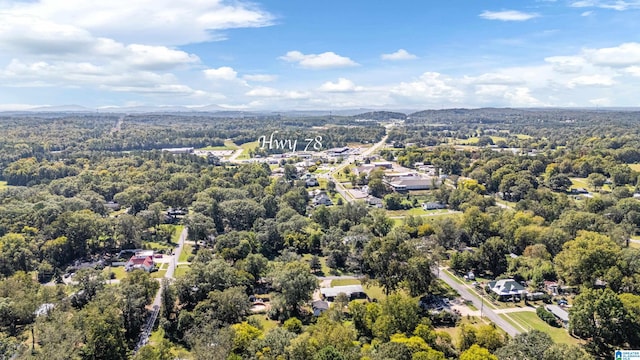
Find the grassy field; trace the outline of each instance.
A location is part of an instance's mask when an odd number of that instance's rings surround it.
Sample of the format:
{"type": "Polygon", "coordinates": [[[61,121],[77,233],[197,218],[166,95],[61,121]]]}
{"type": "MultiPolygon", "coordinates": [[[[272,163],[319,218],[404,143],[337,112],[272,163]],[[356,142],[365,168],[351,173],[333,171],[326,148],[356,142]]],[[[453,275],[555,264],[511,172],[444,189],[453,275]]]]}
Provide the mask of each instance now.
{"type": "Polygon", "coordinates": [[[173,249],[173,246],[166,244],[168,243],[161,242],[163,243],[159,242],[145,241],[147,242],[143,242],[143,244],[146,248],[151,249],[155,251],[159,251],[166,252],[166,250],[170,250],[173,249]]]}
{"type": "Polygon", "coordinates": [[[107,277],[107,279],[110,279],[109,275],[112,271],[115,275],[115,279],[119,280],[125,278],[127,275],[127,273],[124,266],[113,267],[107,266],[103,271],[103,272],[107,277]]]}
{"type": "Polygon", "coordinates": [[[354,285],[361,285],[361,281],[357,279],[336,279],[331,281],[331,287],[341,286],[354,285]]]}
{"type": "Polygon", "coordinates": [[[386,295],[383,288],[373,283],[371,283],[364,286],[364,288],[365,292],[370,299],[374,299],[381,300],[386,298],[386,295]]]}
{"type": "Polygon", "coordinates": [[[531,139],[532,137],[529,135],[521,134],[517,134],[514,136],[518,139],[523,140],[531,139]]]}
{"type": "Polygon", "coordinates": [[[165,275],[167,271],[166,269],[162,270],[161,270],[151,273],[151,277],[154,278],[163,278],[165,275]]]}
{"type": "Polygon", "coordinates": [[[183,232],[184,226],[185,225],[175,225],[174,228],[174,232],[171,239],[172,243],[177,244],[179,241],[182,230],[183,232]]]}
{"type": "Polygon", "coordinates": [[[581,188],[588,189],[590,188],[585,178],[570,178],[572,184],[571,188],[581,188]]]}
{"type": "Polygon", "coordinates": [[[178,262],[187,262],[187,258],[193,253],[193,245],[189,244],[185,244],[179,257],[178,262]]]}
{"type": "Polygon", "coordinates": [[[404,217],[412,215],[415,216],[419,216],[423,217],[434,216],[455,215],[457,214],[451,214],[449,210],[444,209],[432,210],[424,210],[420,207],[415,207],[417,208],[413,208],[406,210],[387,210],[387,216],[392,217],[404,217]]]}
{"type": "Polygon", "coordinates": [[[176,278],[182,278],[190,269],[191,268],[187,265],[177,265],[179,266],[175,269],[174,276],[176,278]]]}
{"type": "Polygon", "coordinates": [[[0,181],[0,190],[6,187],[7,187],[7,182],[5,181],[0,181]]]}
{"type": "Polygon", "coordinates": [[[274,320],[269,320],[265,314],[256,314],[254,315],[250,315],[248,318],[254,319],[258,321],[258,322],[262,327],[263,334],[264,333],[266,333],[270,330],[274,328],[278,327],[278,321],[274,320]]]}
{"type": "Polygon", "coordinates": [[[563,328],[556,328],[549,325],[543,321],[533,312],[515,312],[508,314],[509,316],[527,329],[535,329],[549,334],[556,343],[577,344],[579,341],[569,335],[567,331],[563,328]]]}
{"type": "Polygon", "coordinates": [[[224,145],[222,146],[210,146],[200,149],[203,150],[209,150],[213,151],[218,150],[234,150],[239,149],[239,145],[238,147],[232,140],[228,139],[224,141],[224,145]]]}
{"type": "Polygon", "coordinates": [[[250,142],[242,144],[240,147],[244,150],[242,154],[237,158],[240,160],[246,160],[250,158],[249,155],[249,150],[257,148],[259,146],[259,142],[257,141],[253,141],[255,142],[250,142]]]}
{"type": "MultiPolygon", "coordinates": [[[[319,261],[320,259],[321,268],[320,272],[315,275],[321,276],[325,276],[332,275],[331,269],[326,265],[326,257],[319,256],[319,261]]],[[[308,262],[311,260],[312,256],[311,254],[305,254],[302,256],[302,260],[308,262]]],[[[341,274],[338,270],[335,274],[341,274]]]]}

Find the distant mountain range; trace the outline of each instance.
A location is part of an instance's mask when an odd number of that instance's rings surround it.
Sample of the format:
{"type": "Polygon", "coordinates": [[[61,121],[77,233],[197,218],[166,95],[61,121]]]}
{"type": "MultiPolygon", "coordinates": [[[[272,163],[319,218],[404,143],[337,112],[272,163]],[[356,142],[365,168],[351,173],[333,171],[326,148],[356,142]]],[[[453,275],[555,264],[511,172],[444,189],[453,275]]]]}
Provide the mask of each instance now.
{"type": "Polygon", "coordinates": [[[71,104],[56,106],[44,106],[27,109],[9,111],[0,111],[0,114],[24,114],[37,113],[41,114],[68,113],[117,113],[132,114],[136,113],[185,114],[195,114],[206,113],[212,116],[221,117],[228,117],[277,116],[275,115],[304,117],[319,116],[350,116],[356,119],[381,121],[393,119],[405,119],[409,117],[420,117],[445,112],[465,113],[480,110],[501,112],[507,110],[515,111],[530,110],[542,111],[547,110],[603,111],[639,111],[639,107],[630,107],[604,108],[600,107],[584,108],[538,108],[520,109],[498,108],[472,109],[433,109],[429,110],[405,109],[390,111],[382,111],[378,109],[369,109],[365,108],[332,110],[284,110],[280,111],[268,110],[255,110],[247,111],[227,108],[216,105],[210,105],[193,107],[179,106],[152,106],[110,107],[90,108],[79,105],[71,104]]]}

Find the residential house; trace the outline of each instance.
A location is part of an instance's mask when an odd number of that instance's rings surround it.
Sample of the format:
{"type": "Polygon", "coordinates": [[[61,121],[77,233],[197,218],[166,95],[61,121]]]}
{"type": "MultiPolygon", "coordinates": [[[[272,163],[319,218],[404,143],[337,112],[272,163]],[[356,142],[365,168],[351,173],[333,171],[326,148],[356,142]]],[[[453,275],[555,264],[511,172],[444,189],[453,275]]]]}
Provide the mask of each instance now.
{"type": "Polygon", "coordinates": [[[492,281],[488,283],[489,292],[490,291],[497,295],[499,301],[508,301],[512,299],[518,299],[523,297],[527,292],[523,286],[515,280],[511,279],[500,279],[502,280],[492,281]]]}
{"type": "Polygon", "coordinates": [[[327,194],[323,193],[320,194],[314,197],[313,202],[314,206],[324,205],[326,206],[330,206],[334,204],[327,194]]]}
{"type": "Polygon", "coordinates": [[[321,288],[320,291],[323,297],[328,301],[333,302],[339,293],[344,293],[350,300],[359,299],[366,299],[367,297],[366,293],[361,285],[349,285],[345,286],[339,286],[327,288],[321,288]]]}
{"type": "Polygon", "coordinates": [[[314,177],[312,177],[305,180],[305,186],[308,187],[318,186],[319,184],[318,180],[314,177]]]}
{"type": "Polygon", "coordinates": [[[320,316],[321,314],[329,309],[329,303],[326,301],[322,300],[312,301],[312,307],[314,316],[320,316]]]}
{"type": "Polygon", "coordinates": [[[152,250],[150,255],[148,251],[141,251],[143,252],[138,252],[132,256],[129,260],[125,265],[125,271],[131,271],[137,269],[141,269],[147,272],[151,272],[154,268],[153,252],[152,250]]]}
{"type": "Polygon", "coordinates": [[[383,200],[377,197],[372,196],[368,196],[366,200],[368,205],[373,206],[378,208],[382,208],[383,206],[383,200]]]}
{"type": "Polygon", "coordinates": [[[439,202],[426,202],[428,203],[423,203],[422,206],[423,210],[427,211],[428,210],[446,209],[446,205],[439,202]]]}

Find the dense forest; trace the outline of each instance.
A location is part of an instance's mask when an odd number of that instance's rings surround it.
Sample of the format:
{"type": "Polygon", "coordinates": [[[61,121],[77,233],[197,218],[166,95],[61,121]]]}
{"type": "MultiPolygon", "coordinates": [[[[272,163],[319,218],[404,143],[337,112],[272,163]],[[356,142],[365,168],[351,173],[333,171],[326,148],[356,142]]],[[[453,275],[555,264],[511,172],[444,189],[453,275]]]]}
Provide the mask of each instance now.
{"type": "MultiPolygon", "coordinates": [[[[0,359],[367,359],[579,359],[610,358],[613,349],[640,347],[640,250],[635,240],[640,228],[639,174],[640,152],[640,113],[622,111],[486,109],[453,109],[403,114],[380,111],[351,117],[310,117],[260,116],[229,118],[203,115],[117,114],[0,115],[0,359]],[[427,309],[424,298],[457,298],[456,292],[437,277],[446,269],[461,275],[472,272],[482,279],[512,279],[539,293],[551,281],[568,290],[561,300],[570,302],[567,342],[560,342],[536,328],[513,337],[481,317],[427,309]],[[357,177],[351,173],[359,163],[338,165],[324,173],[319,169],[330,161],[321,159],[304,170],[297,170],[295,156],[275,166],[257,162],[228,162],[192,154],[172,154],[161,149],[174,147],[219,148],[250,143],[275,131],[284,138],[301,139],[322,135],[323,149],[357,144],[368,146],[388,136],[387,145],[374,155],[410,170],[431,164],[443,180],[438,189],[413,193],[395,193],[383,184],[381,171],[357,177]],[[121,274],[113,264],[123,262],[122,249],[153,249],[168,256],[176,250],[182,228],[189,234],[184,259],[175,262],[175,279],[164,278],[166,267],[152,273],[136,270],[121,274]],[[314,292],[327,275],[339,276],[344,285],[363,284],[370,301],[338,295],[322,315],[314,314],[314,292]],[[370,186],[383,200],[383,209],[342,197],[336,189],[338,181],[353,187],[370,186]],[[158,291],[163,295],[150,343],[138,343],[158,291]],[[420,202],[436,202],[447,207],[442,216],[421,216],[420,202]],[[312,190],[321,190],[337,201],[332,206],[312,205],[312,190]],[[306,171],[324,181],[311,188],[300,178],[306,171]],[[256,296],[269,306],[264,312],[253,313],[256,296]],[[185,216],[171,216],[174,209],[184,210],[185,216]]],[[[546,295],[535,311],[546,322],[559,326],[555,318],[544,312],[544,304],[559,300],[546,295]]],[[[515,306],[534,307],[521,298],[515,306]]]]}

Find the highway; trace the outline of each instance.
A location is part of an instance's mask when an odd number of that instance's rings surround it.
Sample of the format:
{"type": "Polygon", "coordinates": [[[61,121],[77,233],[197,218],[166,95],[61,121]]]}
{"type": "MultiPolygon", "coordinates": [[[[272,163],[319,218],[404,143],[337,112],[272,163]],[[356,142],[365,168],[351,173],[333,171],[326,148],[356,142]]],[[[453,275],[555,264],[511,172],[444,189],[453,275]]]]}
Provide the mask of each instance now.
{"type": "Polygon", "coordinates": [[[497,326],[503,330],[512,337],[514,337],[522,332],[514,327],[508,322],[502,318],[492,309],[488,306],[484,306],[476,292],[471,290],[467,285],[461,284],[448,274],[443,267],[440,267],[439,271],[434,271],[434,275],[435,275],[446,283],[459,293],[465,300],[471,301],[474,306],[479,309],[482,309],[482,315],[485,316],[497,326]]]}
{"type": "MultiPolygon", "coordinates": [[[[344,158],[341,164],[337,166],[327,174],[326,173],[324,177],[334,181],[336,185],[336,190],[345,200],[349,202],[353,202],[356,200],[343,185],[333,176],[343,169],[353,162],[354,162],[356,157],[353,155],[351,155],[346,158],[344,158]]],[[[385,135],[380,141],[376,143],[359,155],[363,157],[369,156],[377,151],[381,148],[385,146],[389,135],[385,135]]],[[[386,128],[388,129],[392,125],[388,125],[386,128]]]]}

